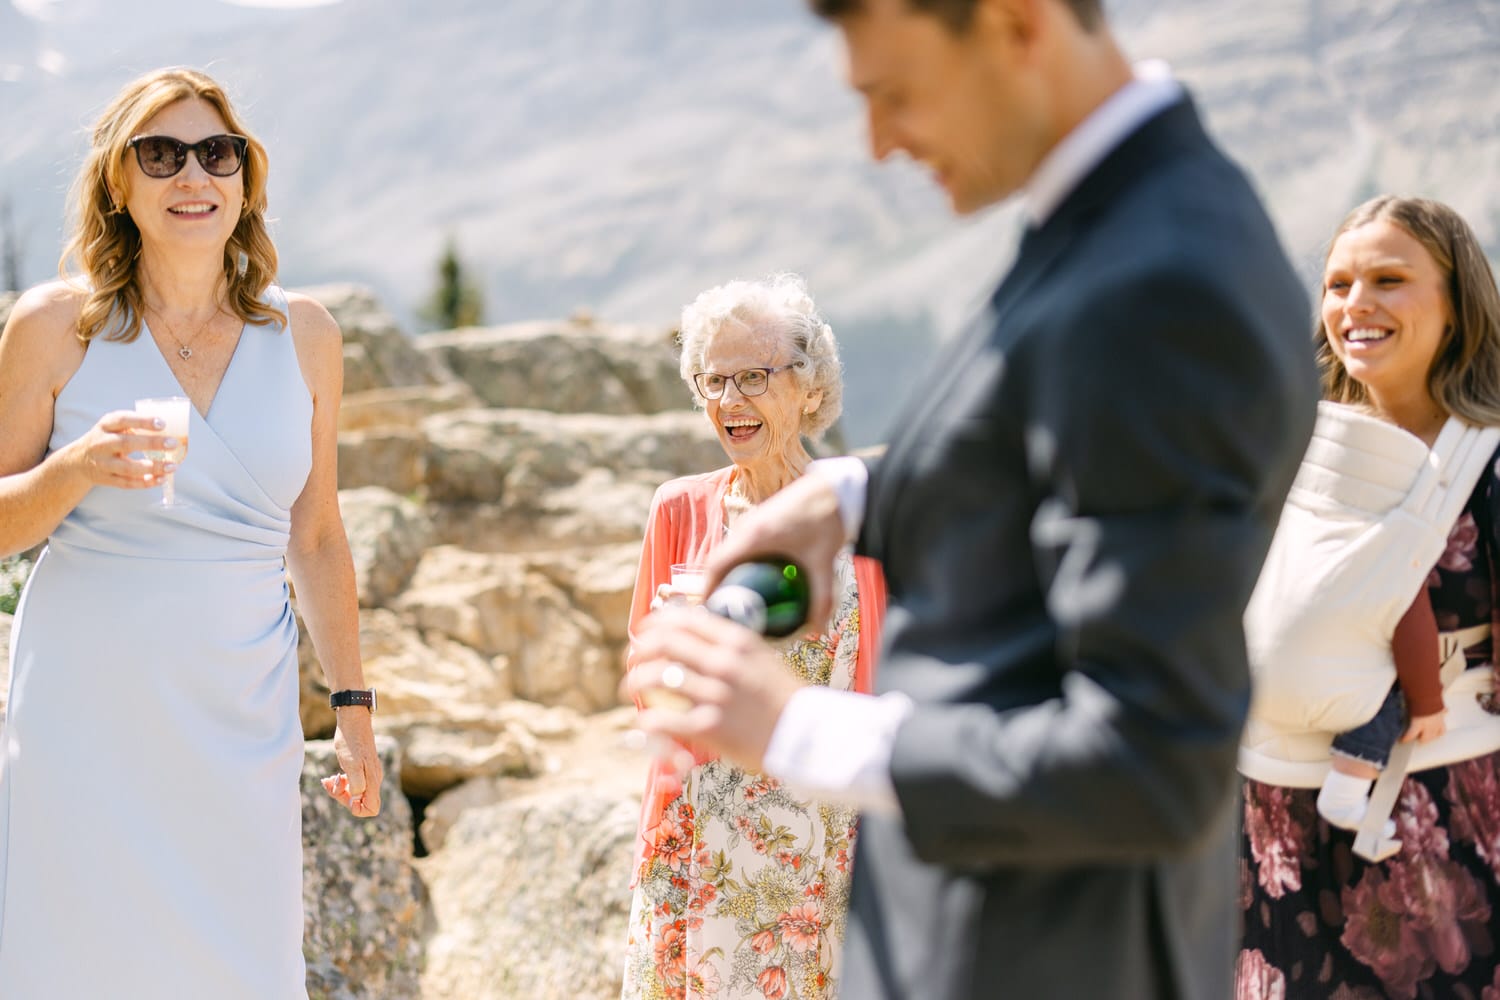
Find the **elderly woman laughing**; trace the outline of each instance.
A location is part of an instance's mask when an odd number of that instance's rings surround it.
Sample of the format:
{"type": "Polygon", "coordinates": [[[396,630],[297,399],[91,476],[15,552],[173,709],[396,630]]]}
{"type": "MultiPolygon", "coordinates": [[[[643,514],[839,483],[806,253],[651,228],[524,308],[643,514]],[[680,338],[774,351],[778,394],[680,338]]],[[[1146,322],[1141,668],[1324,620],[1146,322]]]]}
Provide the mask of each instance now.
{"type": "MultiPolygon", "coordinates": [[[[650,775],[644,798],[623,997],[711,996],[719,998],[781,996],[793,984],[800,998],[836,996],[855,822],[854,812],[798,799],[770,778],[700,754],[684,775],[662,759],[650,775]]],[[[761,282],[735,281],[704,292],[682,312],[681,371],[732,464],[714,472],[672,480],[659,488],[652,503],[631,614],[631,634],[654,605],[677,596],[672,565],[701,564],[743,513],[802,475],[811,460],[802,438],[820,436],[840,415],[842,387],[837,345],[799,277],[782,274],[761,282]]],[[[868,691],[885,595],[878,565],[859,557],[844,557],[839,565],[834,617],[827,627],[787,642],[784,666],[805,683],[868,691]]]]}

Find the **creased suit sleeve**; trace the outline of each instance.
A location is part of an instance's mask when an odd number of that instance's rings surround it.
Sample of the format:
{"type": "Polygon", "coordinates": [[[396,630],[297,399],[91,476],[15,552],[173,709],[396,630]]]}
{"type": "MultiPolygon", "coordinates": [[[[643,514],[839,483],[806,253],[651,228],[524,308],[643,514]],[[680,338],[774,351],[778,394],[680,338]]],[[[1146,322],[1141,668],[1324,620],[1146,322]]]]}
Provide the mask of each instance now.
{"type": "Polygon", "coordinates": [[[1076,864],[1168,856],[1190,848],[1221,821],[1233,795],[1235,748],[1249,705],[1249,678],[1241,622],[1291,472],[1310,432],[1315,404],[1310,361],[1300,370],[1244,298],[1220,294],[1204,281],[1166,275],[1091,294],[1011,360],[1021,371],[1029,488],[1038,498],[1031,526],[1033,568],[1055,636],[1055,686],[1029,704],[1001,709],[983,703],[919,704],[898,734],[891,770],[914,849],[925,860],[962,867],[1045,863],[1076,864]]]}

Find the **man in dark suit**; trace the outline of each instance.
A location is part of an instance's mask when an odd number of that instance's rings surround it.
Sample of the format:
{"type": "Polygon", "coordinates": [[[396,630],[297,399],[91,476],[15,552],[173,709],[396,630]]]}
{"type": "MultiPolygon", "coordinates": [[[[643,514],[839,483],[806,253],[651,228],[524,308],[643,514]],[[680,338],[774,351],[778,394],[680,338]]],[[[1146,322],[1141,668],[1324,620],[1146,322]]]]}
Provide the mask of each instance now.
{"type": "Polygon", "coordinates": [[[803,792],[862,806],[842,996],[852,1000],[977,1000],[990,997],[1221,1000],[1230,996],[1237,917],[1235,752],[1250,693],[1241,617],[1313,423],[1316,393],[1305,296],[1249,183],[1209,140],[1184,89],[1160,65],[1131,69],[1110,35],[1097,0],[816,0],[845,36],[852,84],[866,97],[875,156],[901,149],[931,168],[961,213],[1020,193],[1029,229],[1014,264],[977,323],[942,349],[896,423],[885,456],[872,464],[823,463],[739,523],[710,566],[711,584],[737,560],[782,551],[802,562],[815,582],[814,622],[827,620],[832,558],[846,540],[883,562],[891,596],[875,697],[797,687],[757,636],[712,616],[667,610],[642,634],[629,691],[672,686],[696,705],[685,713],[643,712],[642,728],[704,743],[803,792]]]}

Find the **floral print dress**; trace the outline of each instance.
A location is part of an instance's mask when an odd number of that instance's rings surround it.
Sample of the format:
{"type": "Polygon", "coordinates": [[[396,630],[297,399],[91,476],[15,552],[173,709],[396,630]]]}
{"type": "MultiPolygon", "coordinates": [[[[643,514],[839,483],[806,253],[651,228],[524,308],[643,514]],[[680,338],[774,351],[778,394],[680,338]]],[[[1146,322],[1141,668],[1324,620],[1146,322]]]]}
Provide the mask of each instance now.
{"type": "MultiPolygon", "coordinates": [[[[856,811],[804,801],[789,794],[776,780],[718,759],[694,766],[656,831],[654,844],[641,865],[632,903],[623,994],[624,1000],[831,1000],[836,997],[849,892],[856,811]]],[[[832,634],[797,638],[784,651],[784,664],[801,680],[848,691],[853,685],[860,617],[853,570],[847,557],[840,558],[832,634]]]]}
{"type": "MultiPolygon", "coordinates": [[[[1384,863],[1370,864],[1352,854],[1353,833],[1329,827],[1315,811],[1317,789],[1283,788],[1247,779],[1243,791],[1244,824],[1239,871],[1243,934],[1236,975],[1236,1000],[1500,1000],[1500,950],[1496,950],[1500,915],[1500,752],[1407,776],[1394,812],[1401,852],[1384,863]]],[[[1497,608],[1494,573],[1500,531],[1494,516],[1495,474],[1483,478],[1449,537],[1448,549],[1429,578],[1428,586],[1441,631],[1491,624],[1497,608]]],[[[1491,670],[1489,642],[1469,649],[1469,669],[1491,670]]]]}

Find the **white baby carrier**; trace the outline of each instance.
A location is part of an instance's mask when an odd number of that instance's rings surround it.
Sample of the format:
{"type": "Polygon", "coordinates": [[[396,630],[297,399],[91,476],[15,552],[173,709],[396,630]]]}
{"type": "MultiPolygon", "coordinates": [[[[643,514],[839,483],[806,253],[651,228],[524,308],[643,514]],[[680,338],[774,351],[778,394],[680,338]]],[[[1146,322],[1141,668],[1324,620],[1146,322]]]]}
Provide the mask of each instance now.
{"type": "MultiPolygon", "coordinates": [[[[1431,449],[1403,429],[1349,406],[1322,401],[1313,437],[1297,474],[1244,620],[1254,686],[1252,709],[1240,752],[1240,770],[1250,778],[1291,787],[1315,787],[1326,773],[1332,736],[1370,721],[1397,680],[1390,642],[1395,628],[1446,548],[1448,536],[1500,442],[1500,428],[1472,428],[1450,417],[1431,449]]],[[[1500,722],[1479,709],[1469,688],[1488,679],[1486,671],[1453,683],[1465,670],[1464,648],[1489,636],[1488,626],[1442,635],[1443,678],[1450,731],[1474,722],[1479,732],[1453,732],[1415,752],[1432,761],[1408,760],[1410,744],[1401,744],[1386,769],[1397,789],[1406,767],[1431,766],[1500,747],[1500,722]]]]}
{"type": "Polygon", "coordinates": [[[1474,429],[1450,418],[1430,451],[1421,440],[1394,425],[1344,405],[1320,403],[1315,432],[1288,497],[1269,552],[1245,616],[1246,636],[1255,682],[1255,716],[1280,725],[1337,734],[1372,719],[1396,679],[1390,644],[1393,631],[1445,549],[1449,533],[1500,440],[1500,428],[1474,429]]]}

